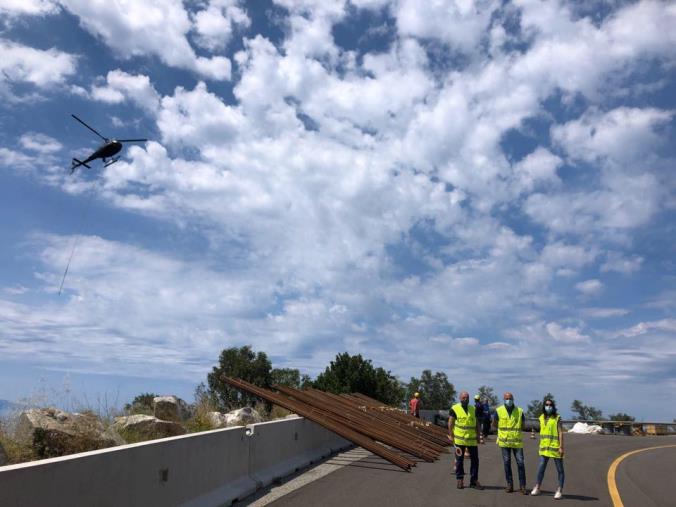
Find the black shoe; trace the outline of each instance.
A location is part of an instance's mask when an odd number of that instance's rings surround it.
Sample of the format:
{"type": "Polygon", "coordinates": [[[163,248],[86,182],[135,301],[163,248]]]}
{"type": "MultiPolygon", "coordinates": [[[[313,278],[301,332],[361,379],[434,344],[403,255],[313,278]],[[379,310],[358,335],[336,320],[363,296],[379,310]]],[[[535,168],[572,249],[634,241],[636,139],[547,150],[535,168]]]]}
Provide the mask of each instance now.
{"type": "Polygon", "coordinates": [[[521,486],[519,492],[523,495],[529,495],[529,493],[526,488],[525,486],[521,486]]]}
{"type": "Polygon", "coordinates": [[[476,489],[479,490],[484,490],[484,488],[480,483],[479,481],[474,482],[476,483],[470,484],[470,488],[476,489]]]}
{"type": "Polygon", "coordinates": [[[514,486],[510,484],[505,488],[505,492],[508,493],[512,493],[514,491],[513,487],[514,486]]]}
{"type": "Polygon", "coordinates": [[[457,481],[457,489],[464,489],[464,484],[462,479],[461,479],[457,481]]]}

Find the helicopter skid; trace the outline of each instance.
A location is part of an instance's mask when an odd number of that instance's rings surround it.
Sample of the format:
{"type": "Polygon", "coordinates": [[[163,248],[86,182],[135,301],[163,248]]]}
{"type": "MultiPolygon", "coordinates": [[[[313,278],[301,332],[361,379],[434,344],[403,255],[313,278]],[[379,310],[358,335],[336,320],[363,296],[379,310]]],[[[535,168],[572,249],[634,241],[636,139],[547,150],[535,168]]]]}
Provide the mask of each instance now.
{"type": "Polygon", "coordinates": [[[108,161],[104,161],[104,167],[107,167],[115,163],[119,160],[119,157],[115,157],[108,161]]]}

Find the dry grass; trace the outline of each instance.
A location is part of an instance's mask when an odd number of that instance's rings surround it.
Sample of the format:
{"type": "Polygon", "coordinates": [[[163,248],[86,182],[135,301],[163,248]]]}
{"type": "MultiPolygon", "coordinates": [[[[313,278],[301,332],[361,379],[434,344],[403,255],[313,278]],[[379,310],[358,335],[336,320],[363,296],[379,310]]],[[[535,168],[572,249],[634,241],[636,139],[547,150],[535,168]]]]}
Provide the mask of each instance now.
{"type": "Polygon", "coordinates": [[[213,401],[207,397],[202,397],[197,400],[194,406],[193,415],[185,424],[186,428],[190,433],[194,433],[204,431],[208,431],[214,429],[208,417],[208,413],[211,412],[218,411],[213,401]]]}

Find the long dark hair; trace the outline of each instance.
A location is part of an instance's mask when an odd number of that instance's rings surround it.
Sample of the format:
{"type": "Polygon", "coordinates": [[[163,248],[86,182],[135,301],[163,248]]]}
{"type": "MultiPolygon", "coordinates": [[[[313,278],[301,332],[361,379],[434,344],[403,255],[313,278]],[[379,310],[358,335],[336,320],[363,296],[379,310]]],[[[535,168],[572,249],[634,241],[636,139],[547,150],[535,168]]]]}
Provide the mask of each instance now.
{"type": "Polygon", "coordinates": [[[557,414],[557,410],[555,400],[552,398],[546,397],[543,399],[542,406],[542,414],[546,417],[556,416],[557,414]],[[549,415],[545,410],[545,404],[547,401],[551,402],[553,409],[553,410],[549,415]]]}

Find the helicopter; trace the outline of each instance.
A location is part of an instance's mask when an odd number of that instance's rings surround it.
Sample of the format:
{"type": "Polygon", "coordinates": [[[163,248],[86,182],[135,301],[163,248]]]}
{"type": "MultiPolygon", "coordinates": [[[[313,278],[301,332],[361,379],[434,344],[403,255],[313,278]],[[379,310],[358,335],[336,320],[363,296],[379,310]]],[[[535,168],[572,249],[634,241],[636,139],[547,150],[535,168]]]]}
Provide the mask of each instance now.
{"type": "Polygon", "coordinates": [[[72,117],[102,139],[105,143],[100,146],[88,157],[82,161],[75,158],[72,158],[71,175],[75,169],[81,166],[91,169],[91,166],[87,164],[96,159],[101,158],[105,168],[118,161],[120,157],[114,157],[122,148],[122,142],[145,142],[149,140],[145,139],[110,139],[103,136],[97,131],[75,115],[71,114],[72,117]]]}

